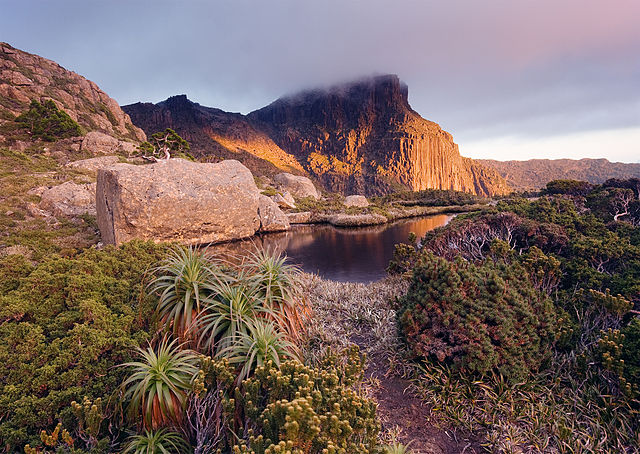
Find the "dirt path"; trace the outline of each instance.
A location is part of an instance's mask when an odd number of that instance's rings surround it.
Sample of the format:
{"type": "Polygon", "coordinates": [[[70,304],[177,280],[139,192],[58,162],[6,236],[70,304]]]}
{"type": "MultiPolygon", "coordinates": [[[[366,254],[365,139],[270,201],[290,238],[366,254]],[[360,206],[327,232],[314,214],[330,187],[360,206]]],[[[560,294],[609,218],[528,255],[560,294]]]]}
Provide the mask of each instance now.
{"type": "MultiPolygon", "coordinates": [[[[376,379],[379,384],[374,396],[378,403],[378,413],[382,423],[382,430],[392,432],[399,430],[398,441],[409,446],[414,454],[478,454],[482,451],[476,443],[458,434],[437,427],[429,423],[430,416],[428,407],[417,397],[411,393],[409,380],[388,374],[388,369],[383,356],[370,352],[368,359],[368,365],[365,373],[367,377],[376,379]]],[[[368,349],[365,337],[358,336],[350,339],[364,350],[368,349]]]]}
{"type": "Polygon", "coordinates": [[[403,348],[397,337],[395,314],[389,303],[402,292],[404,282],[387,280],[369,284],[341,283],[310,277],[308,292],[314,311],[311,334],[320,345],[327,345],[339,349],[353,343],[359,346],[361,351],[367,354],[367,368],[365,373],[370,382],[373,396],[378,402],[378,413],[382,424],[383,434],[396,434],[399,442],[409,446],[413,454],[478,454],[484,451],[481,447],[457,433],[437,427],[431,422],[429,408],[409,390],[410,382],[400,377],[388,374],[389,356],[394,355],[403,348]]]}

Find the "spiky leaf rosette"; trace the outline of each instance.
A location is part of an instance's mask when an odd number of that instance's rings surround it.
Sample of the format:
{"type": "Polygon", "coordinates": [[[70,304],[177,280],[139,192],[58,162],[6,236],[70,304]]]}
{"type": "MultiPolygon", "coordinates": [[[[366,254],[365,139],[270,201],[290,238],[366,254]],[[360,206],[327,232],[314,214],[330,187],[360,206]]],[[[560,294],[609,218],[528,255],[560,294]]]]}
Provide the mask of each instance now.
{"type": "Polygon", "coordinates": [[[166,328],[183,341],[187,340],[192,336],[195,320],[201,312],[204,298],[208,293],[209,286],[218,281],[225,281],[229,279],[220,266],[211,258],[206,249],[199,249],[192,247],[176,247],[163,262],[153,270],[155,278],[149,285],[149,292],[160,295],[157,307],[157,315],[164,324],[166,328]]]}
{"type": "Polygon", "coordinates": [[[175,340],[171,342],[164,338],[155,350],[150,346],[146,349],[138,348],[139,361],[122,364],[131,370],[131,375],[123,382],[124,394],[125,399],[130,399],[129,408],[129,414],[135,421],[141,414],[144,427],[148,429],[155,429],[168,426],[179,425],[183,417],[187,396],[193,386],[193,382],[199,371],[197,354],[189,350],[181,350],[175,340]]]}
{"type": "Polygon", "coordinates": [[[137,434],[130,437],[127,442],[122,454],[185,454],[193,451],[189,445],[179,433],[162,429],[155,431],[150,431],[146,430],[141,434],[137,434]]]}

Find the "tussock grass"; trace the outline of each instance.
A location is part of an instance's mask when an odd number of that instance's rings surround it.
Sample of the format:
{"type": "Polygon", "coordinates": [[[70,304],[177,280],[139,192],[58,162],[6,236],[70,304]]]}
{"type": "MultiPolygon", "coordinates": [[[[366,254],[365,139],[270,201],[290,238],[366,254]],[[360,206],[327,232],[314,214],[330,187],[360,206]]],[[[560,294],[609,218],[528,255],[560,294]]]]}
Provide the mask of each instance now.
{"type": "Polygon", "coordinates": [[[406,351],[397,335],[396,314],[391,302],[406,289],[406,282],[394,276],[371,284],[353,283],[344,283],[325,280],[315,275],[305,274],[304,289],[309,298],[313,314],[308,327],[308,339],[305,351],[307,362],[314,363],[327,348],[340,349],[355,343],[360,344],[361,350],[370,355],[382,355],[391,358],[406,351]]]}

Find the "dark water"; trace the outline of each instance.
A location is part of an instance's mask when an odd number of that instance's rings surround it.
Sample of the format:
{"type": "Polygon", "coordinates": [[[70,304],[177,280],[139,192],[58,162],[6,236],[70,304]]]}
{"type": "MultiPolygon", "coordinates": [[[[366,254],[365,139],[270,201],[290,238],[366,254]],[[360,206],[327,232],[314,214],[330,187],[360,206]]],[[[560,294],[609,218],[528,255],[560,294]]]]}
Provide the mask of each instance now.
{"type": "Polygon", "coordinates": [[[395,244],[407,241],[410,231],[420,237],[430,230],[448,223],[452,216],[446,215],[436,215],[425,217],[408,219],[377,226],[353,228],[338,228],[323,224],[294,226],[287,232],[263,235],[247,242],[241,242],[228,245],[235,252],[240,252],[256,245],[287,254],[290,261],[301,266],[304,271],[318,274],[327,279],[344,282],[369,282],[381,279],[386,275],[385,269],[392,257],[395,244]]]}

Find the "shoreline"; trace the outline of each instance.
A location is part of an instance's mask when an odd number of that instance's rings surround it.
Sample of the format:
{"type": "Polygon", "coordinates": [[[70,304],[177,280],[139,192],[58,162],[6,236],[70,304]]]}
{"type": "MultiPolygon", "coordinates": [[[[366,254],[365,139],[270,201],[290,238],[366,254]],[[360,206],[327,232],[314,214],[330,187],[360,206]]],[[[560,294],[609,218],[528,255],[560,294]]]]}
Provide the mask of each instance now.
{"type": "Polygon", "coordinates": [[[394,208],[385,212],[385,214],[375,213],[350,214],[344,213],[290,212],[286,214],[291,225],[301,225],[328,224],[338,227],[357,227],[387,224],[398,220],[426,216],[445,214],[455,214],[472,212],[481,210],[487,206],[482,204],[467,205],[431,206],[427,207],[419,206],[410,209],[400,210],[394,208]]]}

